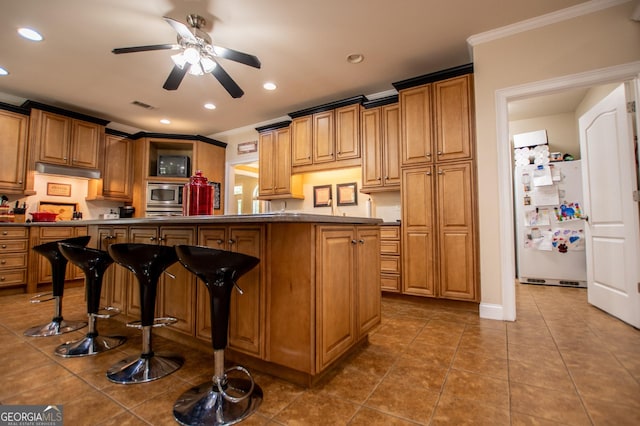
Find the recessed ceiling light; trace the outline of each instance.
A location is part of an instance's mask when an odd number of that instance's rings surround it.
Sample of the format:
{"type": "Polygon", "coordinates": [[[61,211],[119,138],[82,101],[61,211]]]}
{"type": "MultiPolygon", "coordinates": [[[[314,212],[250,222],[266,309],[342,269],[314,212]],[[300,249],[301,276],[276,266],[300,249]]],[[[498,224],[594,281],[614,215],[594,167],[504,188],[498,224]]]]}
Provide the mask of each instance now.
{"type": "Polygon", "coordinates": [[[348,56],[347,57],[347,61],[350,63],[355,64],[360,63],[364,60],[364,56],[361,54],[352,54],[348,56]]]}
{"type": "Polygon", "coordinates": [[[30,28],[20,28],[19,27],[18,32],[23,38],[33,41],[41,41],[43,40],[43,36],[41,34],[34,30],[30,28]]]}
{"type": "Polygon", "coordinates": [[[263,86],[264,89],[267,90],[272,91],[276,89],[277,87],[275,83],[270,82],[266,82],[263,86]]]}
{"type": "Polygon", "coordinates": [[[162,119],[161,118],[160,123],[165,124],[169,124],[172,122],[168,119],[162,119]]]}
{"type": "Polygon", "coordinates": [[[5,69],[1,67],[0,68],[0,76],[4,76],[9,74],[9,72],[5,69]]]}
{"type": "Polygon", "coordinates": [[[211,110],[217,109],[216,108],[216,106],[212,103],[206,103],[205,105],[204,103],[204,108],[211,110]]]}

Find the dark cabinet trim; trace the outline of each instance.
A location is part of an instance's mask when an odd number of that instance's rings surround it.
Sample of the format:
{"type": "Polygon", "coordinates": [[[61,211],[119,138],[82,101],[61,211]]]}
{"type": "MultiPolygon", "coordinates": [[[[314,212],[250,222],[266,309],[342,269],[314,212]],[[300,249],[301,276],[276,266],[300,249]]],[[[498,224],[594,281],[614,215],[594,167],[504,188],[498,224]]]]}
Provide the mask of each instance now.
{"type": "Polygon", "coordinates": [[[292,118],[296,118],[313,114],[327,111],[350,105],[355,104],[362,104],[367,98],[363,95],[360,95],[345,99],[344,99],[305,109],[289,113],[288,115],[292,118]]]}
{"type": "Polygon", "coordinates": [[[473,73],[473,63],[463,65],[419,76],[393,83],[394,88],[398,91],[426,84],[451,78],[473,73]]]}

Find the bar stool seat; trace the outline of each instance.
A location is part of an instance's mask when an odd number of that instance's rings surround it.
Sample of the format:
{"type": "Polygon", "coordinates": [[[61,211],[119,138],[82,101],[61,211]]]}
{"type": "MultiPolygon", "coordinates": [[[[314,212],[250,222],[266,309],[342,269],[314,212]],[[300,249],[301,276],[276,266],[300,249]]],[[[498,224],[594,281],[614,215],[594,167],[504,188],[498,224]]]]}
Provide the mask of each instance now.
{"type": "Polygon", "coordinates": [[[31,300],[32,303],[37,303],[54,300],[54,315],[51,321],[46,324],[29,328],[24,333],[25,336],[34,337],[44,337],[58,335],[80,329],[86,326],[88,322],[80,321],[68,321],[63,319],[62,312],[62,301],[64,290],[64,284],[67,264],[67,260],[61,253],[57,243],[64,243],[83,247],[87,245],[91,236],[80,236],[46,243],[35,246],[32,249],[43,256],[50,262],[52,271],[52,292],[34,296],[31,300]],[[49,298],[43,298],[46,296],[53,296],[49,298]]]}
{"type": "Polygon", "coordinates": [[[55,354],[64,357],[76,357],[94,355],[114,348],[126,342],[126,338],[122,336],[100,336],[96,326],[97,318],[109,318],[120,313],[117,309],[109,308],[101,311],[99,305],[104,272],[114,262],[106,251],[71,245],[67,243],[59,243],[59,250],[70,262],[82,269],[85,275],[85,291],[87,306],[89,330],[83,339],[62,344],[55,349],[55,354]]]}
{"type": "Polygon", "coordinates": [[[107,378],[114,383],[125,384],[143,383],[159,379],[172,373],[180,368],[185,361],[181,356],[171,353],[155,353],[152,349],[152,327],[167,325],[176,321],[172,318],[155,319],[154,314],[158,281],[163,271],[178,260],[174,248],[169,246],[130,243],[109,245],[108,252],[114,261],[133,272],[137,279],[139,285],[141,320],[126,325],[142,329],[142,351],[140,355],[132,355],[118,362],[107,371],[107,378]]]}
{"type": "Polygon", "coordinates": [[[183,425],[229,425],[243,420],[256,411],[263,399],[262,389],[256,384],[248,370],[240,365],[224,370],[224,351],[227,345],[227,341],[231,292],[239,278],[251,270],[259,263],[259,259],[245,254],[214,249],[206,247],[179,245],[174,248],[181,263],[205,283],[209,293],[211,312],[212,345],[214,350],[214,373],[212,380],[194,387],[183,393],[175,403],[173,412],[175,420],[183,425]],[[240,371],[240,377],[231,377],[227,374],[233,371],[240,371]]]}

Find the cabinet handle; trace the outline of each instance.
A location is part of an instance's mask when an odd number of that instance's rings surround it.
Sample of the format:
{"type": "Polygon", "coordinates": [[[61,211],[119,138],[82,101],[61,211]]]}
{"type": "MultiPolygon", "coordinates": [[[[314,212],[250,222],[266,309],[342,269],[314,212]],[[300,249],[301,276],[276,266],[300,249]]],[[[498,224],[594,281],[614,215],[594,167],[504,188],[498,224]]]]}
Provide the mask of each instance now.
{"type": "Polygon", "coordinates": [[[148,240],[152,241],[156,241],[156,237],[152,237],[154,236],[148,238],[150,239],[148,240]]]}
{"type": "Polygon", "coordinates": [[[307,159],[310,160],[311,158],[311,156],[308,156],[307,159]]]}
{"type": "Polygon", "coordinates": [[[17,182],[20,184],[21,184],[24,182],[21,180],[17,182]]]}
{"type": "Polygon", "coordinates": [[[3,231],[2,235],[3,234],[4,235],[8,235],[8,232],[7,231],[3,231]]]}
{"type": "Polygon", "coordinates": [[[427,157],[431,157],[431,153],[426,153],[425,156],[427,157]]]}
{"type": "Polygon", "coordinates": [[[426,174],[427,176],[431,176],[431,171],[427,171],[426,174]]]}
{"type": "Polygon", "coordinates": [[[4,243],[1,247],[4,249],[7,248],[7,247],[4,243]]]}
{"type": "Polygon", "coordinates": [[[385,180],[389,180],[389,177],[387,176],[385,176],[385,180]]]}
{"type": "Polygon", "coordinates": [[[3,275],[1,278],[0,276],[0,281],[5,281],[5,277],[3,275]]]}
{"type": "Polygon", "coordinates": [[[442,155],[444,153],[442,151],[438,151],[437,153],[438,155],[442,155]]]}
{"type": "Polygon", "coordinates": [[[381,179],[381,177],[377,177],[377,180],[380,181],[381,179]]]}
{"type": "Polygon", "coordinates": [[[225,242],[221,239],[219,239],[216,241],[218,245],[221,245],[225,242]]]}
{"type": "Polygon", "coordinates": [[[159,237],[158,240],[160,242],[164,241],[167,239],[163,237],[159,237]]]}
{"type": "Polygon", "coordinates": [[[5,261],[4,259],[0,261],[0,264],[4,264],[2,265],[6,264],[6,259],[5,261]]]}
{"type": "Polygon", "coordinates": [[[444,171],[440,170],[438,171],[438,175],[443,175],[444,173],[444,171]]]}
{"type": "Polygon", "coordinates": [[[236,241],[232,239],[229,239],[228,242],[229,245],[233,245],[236,241]]]}
{"type": "Polygon", "coordinates": [[[353,239],[352,238],[351,242],[353,245],[357,244],[357,240],[353,239]]]}
{"type": "Polygon", "coordinates": [[[357,241],[361,244],[364,244],[366,242],[362,239],[361,239],[357,241]]]}

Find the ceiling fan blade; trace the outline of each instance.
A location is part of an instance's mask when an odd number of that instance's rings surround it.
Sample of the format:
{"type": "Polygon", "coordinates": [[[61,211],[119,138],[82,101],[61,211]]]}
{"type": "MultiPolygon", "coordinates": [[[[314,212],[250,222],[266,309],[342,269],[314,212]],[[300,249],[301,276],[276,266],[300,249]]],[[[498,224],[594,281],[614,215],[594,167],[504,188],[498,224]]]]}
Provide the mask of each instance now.
{"type": "Polygon", "coordinates": [[[213,46],[213,50],[216,55],[220,57],[244,64],[256,68],[261,68],[261,64],[259,60],[256,56],[241,52],[231,49],[218,46],[213,46]]]}
{"type": "Polygon", "coordinates": [[[217,65],[211,72],[221,84],[233,98],[239,98],[243,96],[244,92],[223,68],[222,68],[218,62],[217,65]]]}
{"type": "Polygon", "coordinates": [[[196,43],[197,41],[194,35],[189,28],[184,24],[180,22],[168,17],[164,17],[165,21],[179,34],[179,36],[186,40],[196,43]]]}
{"type": "Polygon", "coordinates": [[[179,66],[175,65],[163,86],[164,89],[169,90],[176,90],[179,86],[184,77],[188,70],[188,65],[181,68],[179,66]]]}
{"type": "Polygon", "coordinates": [[[139,46],[120,48],[116,48],[112,50],[112,53],[116,54],[131,53],[147,51],[162,50],[171,50],[178,49],[180,46],[176,44],[161,44],[159,45],[155,45],[139,46]]]}

